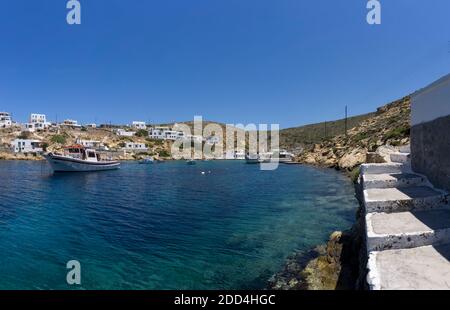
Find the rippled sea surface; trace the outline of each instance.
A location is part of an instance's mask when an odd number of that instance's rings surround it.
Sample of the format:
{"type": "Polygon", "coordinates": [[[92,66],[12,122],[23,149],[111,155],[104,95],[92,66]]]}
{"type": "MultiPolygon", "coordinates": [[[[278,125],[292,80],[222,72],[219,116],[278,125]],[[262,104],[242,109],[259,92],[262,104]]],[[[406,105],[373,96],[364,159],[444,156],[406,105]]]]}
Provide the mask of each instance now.
{"type": "Polygon", "coordinates": [[[350,228],[357,205],[350,179],[330,169],[324,170],[310,167],[281,165],[276,171],[260,171],[258,165],[247,165],[240,161],[199,162],[196,166],[180,162],[146,165],[124,162],[120,170],[94,173],[64,174],[51,174],[45,162],[0,161],[0,289],[72,289],[66,282],[66,262],[75,259],[81,262],[82,289],[231,289],[264,288],[270,276],[281,268],[285,260],[293,251],[306,250],[325,241],[333,230],[350,228]]]}

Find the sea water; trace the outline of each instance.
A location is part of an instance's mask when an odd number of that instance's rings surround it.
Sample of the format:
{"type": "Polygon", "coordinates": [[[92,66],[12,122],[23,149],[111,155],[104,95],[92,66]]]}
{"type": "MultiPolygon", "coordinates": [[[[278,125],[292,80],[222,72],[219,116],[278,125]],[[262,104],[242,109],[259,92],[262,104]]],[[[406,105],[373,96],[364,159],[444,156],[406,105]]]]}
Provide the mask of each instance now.
{"type": "Polygon", "coordinates": [[[295,251],[305,251],[326,241],[331,231],[349,228],[353,222],[357,203],[351,181],[342,174],[331,169],[322,169],[298,165],[281,165],[276,171],[260,171],[258,165],[248,165],[241,161],[210,161],[189,165],[184,162],[171,162],[149,165],[123,163],[120,170],[89,173],[66,173],[52,174],[46,162],[0,161],[0,289],[263,289],[273,274],[281,269],[286,258],[295,251]],[[66,262],[77,259],[81,265],[81,286],[69,286],[66,281],[66,262]]]}

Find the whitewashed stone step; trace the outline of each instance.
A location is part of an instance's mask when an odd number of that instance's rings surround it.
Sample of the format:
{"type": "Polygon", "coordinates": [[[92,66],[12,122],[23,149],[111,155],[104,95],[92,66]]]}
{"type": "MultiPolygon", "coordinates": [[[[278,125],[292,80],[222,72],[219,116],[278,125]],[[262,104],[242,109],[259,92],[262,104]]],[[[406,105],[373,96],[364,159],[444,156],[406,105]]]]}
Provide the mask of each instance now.
{"type": "Polygon", "coordinates": [[[380,164],[362,164],[360,170],[361,174],[365,175],[368,174],[390,174],[406,172],[408,171],[407,167],[404,167],[404,165],[400,163],[382,163],[380,164]]]}
{"type": "Polygon", "coordinates": [[[391,161],[395,163],[401,163],[405,164],[410,162],[410,154],[408,153],[403,153],[397,152],[399,153],[391,153],[390,156],[391,161]]]}
{"type": "Polygon", "coordinates": [[[425,177],[416,174],[408,173],[400,173],[398,174],[369,174],[361,176],[364,189],[377,188],[389,188],[398,187],[417,186],[424,185],[426,181],[425,177]]]}
{"type": "Polygon", "coordinates": [[[367,282],[372,290],[437,290],[450,289],[450,244],[436,246],[426,246],[407,249],[388,250],[379,252],[375,251],[369,253],[367,282]]]}
{"type": "Polygon", "coordinates": [[[410,145],[406,145],[401,147],[400,146],[399,152],[404,153],[411,153],[411,150],[410,145]]]}
{"type": "Polygon", "coordinates": [[[445,243],[450,243],[450,208],[442,208],[438,209],[395,213],[370,213],[366,215],[367,243],[368,251],[380,251],[390,249],[394,249],[409,248],[428,245],[433,245],[445,243]]]}
{"type": "Polygon", "coordinates": [[[366,213],[379,212],[387,212],[385,213],[419,210],[436,208],[447,204],[446,196],[443,193],[426,186],[412,186],[414,187],[394,188],[388,188],[378,189],[380,188],[367,189],[363,191],[366,213]]]}

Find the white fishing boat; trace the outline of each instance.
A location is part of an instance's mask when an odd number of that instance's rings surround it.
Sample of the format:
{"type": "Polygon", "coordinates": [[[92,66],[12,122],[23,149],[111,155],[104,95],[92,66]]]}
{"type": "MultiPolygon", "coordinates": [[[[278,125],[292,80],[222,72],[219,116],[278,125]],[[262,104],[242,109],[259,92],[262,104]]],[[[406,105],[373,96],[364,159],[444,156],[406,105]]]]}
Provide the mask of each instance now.
{"type": "Polygon", "coordinates": [[[139,164],[152,164],[154,163],[154,159],[152,158],[143,158],[145,159],[141,159],[139,162],[139,164]]]}
{"type": "Polygon", "coordinates": [[[80,172],[101,171],[118,169],[120,165],[120,162],[112,160],[102,160],[97,152],[93,149],[87,149],[80,145],[76,145],[65,148],[64,154],[50,153],[45,154],[44,156],[55,172],[80,172]]]}
{"type": "Polygon", "coordinates": [[[295,155],[285,150],[280,150],[279,153],[279,162],[282,163],[291,163],[293,160],[295,156],[295,155]]]}
{"type": "Polygon", "coordinates": [[[247,154],[245,157],[246,163],[249,164],[258,164],[260,163],[260,159],[258,155],[259,154],[247,154]]]}
{"type": "Polygon", "coordinates": [[[269,152],[265,152],[257,154],[248,154],[245,156],[246,162],[247,164],[251,164],[266,163],[272,162],[289,163],[293,161],[294,155],[290,153],[285,150],[274,150],[276,151],[269,152]]]}

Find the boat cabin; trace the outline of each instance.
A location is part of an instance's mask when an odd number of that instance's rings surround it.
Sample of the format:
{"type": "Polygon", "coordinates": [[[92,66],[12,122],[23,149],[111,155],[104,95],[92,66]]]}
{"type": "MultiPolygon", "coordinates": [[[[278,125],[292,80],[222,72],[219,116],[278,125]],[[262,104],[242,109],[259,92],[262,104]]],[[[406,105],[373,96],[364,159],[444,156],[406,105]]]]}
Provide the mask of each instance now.
{"type": "Polygon", "coordinates": [[[99,154],[93,149],[88,149],[81,145],[74,145],[65,148],[65,153],[69,156],[73,158],[79,159],[92,162],[98,162],[102,159],[100,159],[100,154],[99,154]]]}

